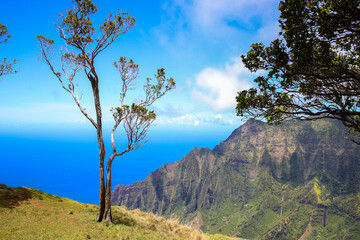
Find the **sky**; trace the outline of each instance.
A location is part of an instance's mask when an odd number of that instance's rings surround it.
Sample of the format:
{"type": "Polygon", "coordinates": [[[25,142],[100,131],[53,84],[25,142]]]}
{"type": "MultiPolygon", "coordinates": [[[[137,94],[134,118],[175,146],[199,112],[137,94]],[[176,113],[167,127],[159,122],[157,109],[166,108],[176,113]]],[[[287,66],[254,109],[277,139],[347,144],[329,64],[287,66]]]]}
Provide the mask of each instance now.
{"type": "MultiPolygon", "coordinates": [[[[251,73],[243,66],[240,56],[248,51],[252,43],[257,42],[268,43],[278,36],[278,1],[270,0],[156,0],[152,1],[138,0],[94,0],[99,9],[92,21],[98,27],[109,13],[115,13],[119,7],[136,18],[136,26],[130,32],[120,36],[95,62],[100,76],[100,92],[104,115],[104,122],[110,126],[113,122],[109,109],[116,106],[119,102],[120,83],[118,74],[112,64],[122,56],[132,59],[139,64],[140,72],[137,82],[138,89],[129,94],[128,102],[138,101],[143,95],[141,91],[143,82],[148,77],[153,78],[157,68],[165,68],[167,77],[173,77],[177,84],[177,88],[157,102],[153,107],[158,116],[156,127],[169,126],[176,128],[192,126],[205,127],[223,125],[239,126],[241,119],[234,114],[236,92],[253,86],[252,80],[256,75],[251,73]]],[[[1,0],[0,23],[5,24],[12,36],[10,43],[0,45],[0,58],[9,57],[20,60],[16,66],[18,74],[5,76],[0,83],[0,128],[7,130],[14,126],[19,128],[37,127],[67,125],[72,126],[89,124],[76,107],[71,96],[62,89],[48,67],[37,56],[39,48],[36,36],[41,35],[54,39],[59,51],[64,46],[54,25],[60,22],[58,14],[72,8],[72,2],[68,0],[43,1],[45,0],[29,1],[25,0],[9,1],[1,0]]],[[[91,92],[88,81],[82,77],[77,80],[83,104],[90,113],[94,114],[91,92]]],[[[58,54],[54,54],[53,59],[56,65],[60,60],[58,54]]]]}
{"type": "MultiPolygon", "coordinates": [[[[110,0],[93,0],[99,11],[91,18],[95,26],[101,25],[104,18],[121,8],[136,19],[136,26],[129,32],[120,36],[97,58],[95,63],[100,80],[100,94],[102,107],[105,145],[109,147],[110,130],[114,124],[110,109],[119,105],[120,78],[112,63],[122,57],[133,59],[139,66],[140,72],[135,90],[128,93],[125,103],[137,102],[143,97],[142,86],[147,77],[153,78],[158,68],[165,68],[167,77],[172,77],[176,82],[176,89],[165,95],[152,106],[158,117],[148,133],[150,142],[113,163],[113,184],[127,184],[144,179],[150,173],[165,164],[179,160],[195,147],[213,147],[228,137],[232,131],[242,124],[243,120],[235,114],[235,97],[238,91],[250,88],[254,85],[252,81],[257,75],[248,71],[242,63],[240,56],[248,51],[252,43],[261,42],[267,44],[278,36],[278,1],[272,0],[110,0]]],[[[71,0],[36,1],[24,0],[0,0],[0,23],[6,25],[11,35],[10,41],[0,45],[0,59],[6,58],[19,59],[15,67],[18,73],[0,78],[0,182],[12,186],[25,186],[38,188],[44,191],[84,202],[96,203],[98,194],[98,153],[95,130],[88,120],[81,114],[71,96],[63,89],[46,64],[38,58],[39,46],[36,36],[41,35],[55,40],[56,48],[52,59],[60,72],[58,52],[65,47],[54,24],[60,22],[59,14],[73,7],[71,0]],[[75,188],[76,184],[82,184],[82,189],[75,188]]],[[[76,81],[82,105],[86,108],[90,116],[94,116],[94,111],[90,83],[80,74],[76,81]]],[[[115,136],[118,146],[127,146],[120,128],[115,136]]]]}

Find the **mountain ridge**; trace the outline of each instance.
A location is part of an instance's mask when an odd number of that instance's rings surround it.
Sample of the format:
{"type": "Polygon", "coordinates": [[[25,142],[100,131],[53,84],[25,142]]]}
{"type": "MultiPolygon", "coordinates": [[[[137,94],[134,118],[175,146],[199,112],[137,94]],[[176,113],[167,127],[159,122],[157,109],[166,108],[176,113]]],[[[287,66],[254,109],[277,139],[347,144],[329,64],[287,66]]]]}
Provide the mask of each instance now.
{"type": "MultiPolygon", "coordinates": [[[[330,120],[320,120],[313,122],[290,121],[278,126],[270,126],[258,120],[249,120],[231,133],[229,137],[211,150],[207,148],[194,148],[182,160],[164,165],[149,175],[146,179],[128,186],[118,184],[113,192],[112,205],[124,205],[132,209],[138,208],[169,217],[174,215],[184,222],[199,222],[203,231],[237,236],[251,239],[265,238],[276,229],[282,234],[290,235],[299,239],[305,232],[309,224],[324,215],[326,210],[339,208],[347,198],[355,199],[347,216],[358,223],[359,210],[355,208],[359,201],[359,157],[360,151],[358,146],[347,139],[347,131],[339,122],[330,120]],[[298,218],[297,223],[287,224],[288,231],[282,227],[278,229],[289,216],[298,218]],[[314,217],[307,217],[313,213],[319,214],[314,217]]],[[[320,230],[316,233],[315,226],[309,236],[323,236],[320,230]]],[[[351,228],[345,224],[347,230],[351,228]]],[[[321,225],[313,223],[314,226],[321,225]]]]}

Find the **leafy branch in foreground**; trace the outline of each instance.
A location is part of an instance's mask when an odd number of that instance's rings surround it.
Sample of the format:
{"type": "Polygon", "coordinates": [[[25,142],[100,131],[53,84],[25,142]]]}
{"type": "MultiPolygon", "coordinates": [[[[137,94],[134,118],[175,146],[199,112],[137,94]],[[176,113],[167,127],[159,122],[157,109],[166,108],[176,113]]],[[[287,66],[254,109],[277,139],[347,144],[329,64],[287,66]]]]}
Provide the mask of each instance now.
{"type": "Polygon", "coordinates": [[[280,19],[280,37],[272,42],[267,48],[261,43],[252,44],[247,54],[242,56],[244,64],[250,71],[255,72],[262,70],[266,72],[254,80],[258,87],[239,92],[236,98],[237,104],[236,110],[239,116],[246,117],[265,118],[269,124],[277,124],[287,119],[314,120],[324,118],[331,118],[340,120],[351,130],[354,142],[360,134],[360,62],[359,58],[360,52],[360,1],[314,0],[304,0],[298,1],[286,0],[280,2],[279,8],[281,12],[280,19]]]}

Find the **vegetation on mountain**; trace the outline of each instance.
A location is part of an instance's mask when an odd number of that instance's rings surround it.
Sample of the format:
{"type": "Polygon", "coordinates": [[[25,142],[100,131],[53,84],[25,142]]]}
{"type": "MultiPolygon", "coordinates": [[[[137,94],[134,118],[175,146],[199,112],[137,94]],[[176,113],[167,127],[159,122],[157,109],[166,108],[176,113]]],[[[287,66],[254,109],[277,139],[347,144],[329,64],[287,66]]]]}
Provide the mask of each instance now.
{"type": "Polygon", "coordinates": [[[138,148],[146,143],[147,130],[156,118],[156,114],[147,108],[153,103],[175,87],[175,81],[171,78],[166,79],[164,68],[158,69],[154,84],[152,78],[147,78],[144,89],[146,95],[144,100],[139,103],[126,104],[125,100],[127,93],[133,86],[139,72],[138,65],[124,57],[120,57],[114,65],[120,75],[121,90],[120,95],[120,106],[111,109],[115,123],[112,129],[110,138],[112,146],[111,153],[107,160],[106,167],[106,183],[104,171],[106,152],[103,136],[102,113],[99,88],[100,79],[96,67],[95,61],[99,55],[113,43],[119,36],[128,32],[135,26],[135,18],[129,16],[129,14],[118,9],[118,13],[114,15],[110,14],[103,24],[97,31],[90,19],[91,15],[97,13],[97,6],[90,0],[73,0],[74,9],[68,10],[65,15],[59,14],[62,20],[60,24],[56,26],[59,31],[61,39],[65,41],[66,47],[61,53],[62,72],[58,72],[52,58],[55,42],[43,36],[37,36],[40,46],[40,55],[43,61],[49,66],[51,71],[59,81],[63,89],[67,91],[73,98],[82,114],[87,118],[96,129],[99,153],[100,189],[98,221],[106,220],[112,223],[111,204],[111,171],[113,160],[117,157],[138,148]],[[88,114],[86,110],[80,102],[81,98],[78,94],[77,84],[75,82],[75,78],[81,70],[91,85],[96,116],[94,118],[88,114]],[[122,122],[127,136],[127,147],[118,152],[115,142],[115,131],[122,122]]]}
{"type": "Polygon", "coordinates": [[[185,223],[191,223],[205,232],[222,234],[250,239],[315,239],[355,239],[360,237],[360,167],[359,162],[360,150],[358,145],[349,140],[347,131],[341,122],[333,120],[301,121],[292,120],[279,125],[268,125],[261,121],[250,119],[212,150],[205,148],[199,149],[195,148],[180,161],[165,165],[151,174],[144,180],[128,186],[118,184],[113,192],[112,205],[124,205],[131,209],[139,209],[169,217],[175,216],[185,223]]]}
{"type": "Polygon", "coordinates": [[[216,235],[204,234],[190,227],[180,225],[177,220],[173,219],[167,220],[149,213],[145,213],[138,210],[130,211],[123,207],[113,207],[113,218],[115,225],[109,224],[106,222],[99,224],[95,221],[94,215],[97,211],[98,205],[84,204],[68,199],[48,194],[38,190],[24,187],[12,188],[0,183],[0,239],[116,239],[131,240],[135,239],[142,240],[162,240],[180,239],[199,240],[224,240],[233,238],[221,235],[216,235]]]}
{"type": "Polygon", "coordinates": [[[280,37],[272,42],[266,47],[261,43],[252,44],[250,49],[246,55],[242,55],[243,62],[248,69],[253,72],[259,71],[261,75],[254,80],[258,87],[239,92],[236,98],[237,104],[236,110],[239,116],[246,117],[265,118],[269,124],[278,124],[284,120],[291,119],[311,120],[325,118],[338,119],[353,132],[354,142],[360,134],[360,62],[359,58],[360,52],[360,1],[316,0],[285,0],[280,2],[279,9],[281,13],[279,21],[281,29],[279,33],[280,37]]]}
{"type": "MultiPolygon", "coordinates": [[[[4,76],[10,74],[18,72],[12,68],[16,64],[17,60],[12,60],[5,57],[4,58],[0,63],[0,79],[4,76]]],[[[10,35],[6,26],[0,23],[0,44],[6,43],[10,39],[11,35],[10,35]]]]}

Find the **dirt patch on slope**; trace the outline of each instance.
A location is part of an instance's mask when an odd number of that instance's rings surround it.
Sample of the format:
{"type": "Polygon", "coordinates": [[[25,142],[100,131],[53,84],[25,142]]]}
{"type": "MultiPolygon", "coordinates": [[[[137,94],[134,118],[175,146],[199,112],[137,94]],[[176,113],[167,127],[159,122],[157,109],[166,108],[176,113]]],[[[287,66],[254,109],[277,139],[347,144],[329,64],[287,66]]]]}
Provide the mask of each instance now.
{"type": "Polygon", "coordinates": [[[7,186],[3,184],[0,184],[0,207],[12,208],[18,206],[19,202],[27,200],[32,198],[32,194],[31,191],[24,187],[12,188],[7,186]]]}

